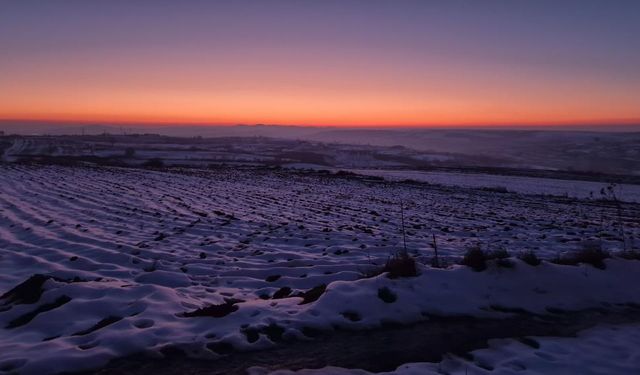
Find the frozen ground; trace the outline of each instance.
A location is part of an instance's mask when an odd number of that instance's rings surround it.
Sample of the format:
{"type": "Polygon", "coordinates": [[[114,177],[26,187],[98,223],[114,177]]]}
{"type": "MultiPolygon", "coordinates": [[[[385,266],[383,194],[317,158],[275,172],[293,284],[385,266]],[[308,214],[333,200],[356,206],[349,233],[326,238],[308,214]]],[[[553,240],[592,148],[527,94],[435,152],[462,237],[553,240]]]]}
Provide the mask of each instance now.
{"type": "Polygon", "coordinates": [[[362,178],[259,169],[198,171],[194,170],[159,171],[111,168],[43,167],[2,165],[0,172],[0,291],[5,292],[29,279],[28,286],[6,294],[0,303],[0,372],[43,373],[91,368],[105,364],[110,359],[148,349],[157,353],[171,344],[197,356],[214,357],[229,350],[261,349],[287,338],[304,338],[311,332],[342,326],[358,329],[371,328],[387,322],[415,322],[430,314],[496,316],[514,308],[534,312],[640,302],[640,290],[627,286],[637,284],[640,262],[611,259],[604,271],[588,266],[560,266],[547,263],[535,268],[518,261],[512,269],[492,268],[480,274],[460,265],[443,270],[420,266],[420,277],[394,280],[382,276],[360,280],[361,272],[383,263],[401,245],[400,202],[404,204],[408,249],[426,264],[434,253],[431,245],[435,234],[440,253],[451,262],[471,245],[517,252],[530,249],[547,258],[578,249],[587,241],[599,240],[606,249],[622,250],[622,235],[632,247],[640,233],[640,207],[636,204],[552,198],[473,189],[368,181],[362,178]],[[31,278],[35,274],[54,276],[31,278]]]}
{"type": "MultiPolygon", "coordinates": [[[[411,180],[449,186],[457,186],[475,188],[480,188],[484,187],[498,189],[505,189],[511,192],[527,194],[541,194],[589,199],[613,198],[608,190],[609,184],[601,182],[533,177],[500,175],[475,173],[439,172],[430,172],[403,170],[360,169],[351,171],[359,174],[382,177],[386,179],[399,181],[406,180],[411,180]]],[[[624,184],[615,184],[612,191],[617,199],[629,202],[640,202],[640,185],[624,184]]]]}
{"type": "MultiPolygon", "coordinates": [[[[377,374],[394,375],[482,375],[486,374],[503,375],[521,374],[526,375],[621,375],[636,374],[640,369],[640,325],[623,325],[621,326],[602,326],[582,332],[575,338],[532,337],[525,340],[503,339],[490,341],[490,348],[477,350],[470,353],[470,358],[464,358],[451,355],[438,363],[414,363],[403,365],[394,371],[377,374]]],[[[331,367],[321,369],[292,371],[282,370],[271,372],[256,368],[251,370],[251,375],[370,375],[368,371],[331,367]]]]}

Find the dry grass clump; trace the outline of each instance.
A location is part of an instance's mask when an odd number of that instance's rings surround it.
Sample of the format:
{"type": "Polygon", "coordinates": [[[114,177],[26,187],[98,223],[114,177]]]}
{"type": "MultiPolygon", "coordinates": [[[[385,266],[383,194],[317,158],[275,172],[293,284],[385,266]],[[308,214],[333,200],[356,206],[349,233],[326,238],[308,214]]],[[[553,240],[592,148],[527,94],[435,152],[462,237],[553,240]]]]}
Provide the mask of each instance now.
{"type": "Polygon", "coordinates": [[[564,265],[577,265],[582,263],[591,265],[596,268],[601,269],[605,269],[606,267],[604,260],[612,257],[608,251],[603,250],[599,242],[585,242],[580,250],[577,251],[564,256],[560,256],[552,262],[554,263],[564,265]]]}
{"type": "Polygon", "coordinates": [[[399,254],[389,258],[384,266],[375,268],[361,272],[361,278],[371,278],[386,273],[388,277],[392,279],[404,277],[414,277],[418,275],[417,265],[415,259],[405,252],[398,253],[399,254]]]}
{"type": "Polygon", "coordinates": [[[467,266],[478,272],[484,271],[487,267],[487,262],[493,260],[498,267],[510,268],[514,266],[514,264],[510,258],[510,255],[506,249],[499,249],[492,251],[486,251],[481,249],[479,245],[468,248],[460,263],[461,264],[467,266]]]}
{"type": "Polygon", "coordinates": [[[388,260],[383,268],[383,272],[387,272],[389,278],[410,277],[415,277],[418,273],[415,259],[408,254],[403,252],[393,257],[388,260]]]}

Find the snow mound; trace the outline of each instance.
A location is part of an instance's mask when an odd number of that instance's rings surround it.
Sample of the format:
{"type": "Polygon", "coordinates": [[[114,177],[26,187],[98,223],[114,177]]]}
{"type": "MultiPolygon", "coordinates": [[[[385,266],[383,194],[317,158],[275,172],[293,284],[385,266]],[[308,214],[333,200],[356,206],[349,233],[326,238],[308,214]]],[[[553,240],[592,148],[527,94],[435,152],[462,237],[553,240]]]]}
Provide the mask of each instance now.
{"type": "Polygon", "coordinates": [[[619,305],[640,301],[640,289],[627,287],[636,283],[640,268],[640,261],[608,260],[606,271],[587,266],[560,266],[547,263],[534,267],[518,262],[511,270],[493,267],[482,273],[460,266],[449,269],[422,268],[419,277],[407,279],[390,279],[383,275],[369,279],[331,282],[325,289],[319,289],[313,298],[303,293],[276,299],[264,300],[256,297],[251,300],[219,299],[203,290],[189,290],[190,286],[180,286],[162,271],[151,272],[144,283],[111,279],[92,280],[49,278],[41,284],[42,292],[36,302],[22,300],[10,294],[1,300],[0,324],[4,327],[0,342],[0,358],[3,363],[13,363],[21,373],[34,374],[93,368],[105,364],[109,359],[147,350],[159,352],[168,345],[176,345],[192,355],[214,357],[220,347],[248,350],[264,348],[283,340],[304,337],[304,329],[329,330],[339,327],[358,329],[375,327],[390,321],[402,323],[416,322],[430,315],[467,315],[485,317],[507,316],[509,311],[526,311],[543,314],[552,311],[584,309],[604,304],[619,305]],[[150,277],[157,272],[159,277],[150,277]]]}

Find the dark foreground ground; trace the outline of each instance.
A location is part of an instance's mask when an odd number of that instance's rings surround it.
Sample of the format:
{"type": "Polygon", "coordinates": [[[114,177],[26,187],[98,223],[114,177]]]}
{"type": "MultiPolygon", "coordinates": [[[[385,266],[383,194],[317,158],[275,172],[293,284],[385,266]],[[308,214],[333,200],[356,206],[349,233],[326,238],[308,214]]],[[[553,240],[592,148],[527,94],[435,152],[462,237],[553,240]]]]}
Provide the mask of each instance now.
{"type": "Polygon", "coordinates": [[[428,321],[408,326],[389,326],[375,330],[361,331],[336,331],[329,334],[321,334],[313,340],[288,342],[273,349],[253,352],[236,352],[226,355],[218,360],[202,360],[189,358],[176,351],[163,359],[151,358],[139,355],[113,361],[106,367],[91,373],[103,375],[128,374],[134,375],[143,374],[163,375],[168,374],[245,374],[247,369],[254,366],[259,366],[273,370],[284,369],[321,368],[327,366],[350,368],[359,368],[375,372],[390,371],[405,363],[416,362],[438,362],[446,353],[454,353],[473,360],[470,351],[487,347],[488,340],[502,338],[518,338],[525,344],[535,348],[538,344],[531,336],[571,337],[583,330],[602,324],[615,325],[640,322],[640,305],[614,309],[605,308],[573,312],[553,310],[549,315],[535,315],[519,313],[504,319],[480,319],[468,317],[444,317],[430,316],[428,321]]]}

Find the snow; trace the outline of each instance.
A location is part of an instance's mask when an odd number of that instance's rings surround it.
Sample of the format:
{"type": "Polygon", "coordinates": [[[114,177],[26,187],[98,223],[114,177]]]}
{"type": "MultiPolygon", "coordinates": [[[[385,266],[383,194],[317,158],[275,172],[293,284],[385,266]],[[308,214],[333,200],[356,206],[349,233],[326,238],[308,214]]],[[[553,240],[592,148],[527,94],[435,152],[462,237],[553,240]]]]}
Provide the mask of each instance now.
{"type": "MultiPolygon", "coordinates": [[[[528,375],[625,375],[637,373],[640,368],[640,325],[613,325],[598,327],[583,331],[574,338],[542,337],[528,337],[528,343],[512,339],[503,339],[491,340],[489,348],[471,351],[472,360],[450,355],[438,363],[412,363],[403,365],[392,371],[377,374],[394,375],[479,375],[484,374],[507,375],[517,374],[528,375]]],[[[286,370],[270,371],[256,367],[249,370],[250,375],[365,375],[372,374],[364,370],[329,367],[314,370],[310,369],[295,371],[286,370]]]]}
{"type": "MultiPolygon", "coordinates": [[[[341,327],[370,329],[389,321],[412,323],[434,314],[503,317],[506,306],[543,314],[551,308],[568,310],[640,302],[640,289],[627,287],[638,283],[640,261],[606,260],[606,271],[587,266],[564,266],[545,263],[535,268],[514,259],[514,268],[491,266],[483,273],[459,265],[441,270],[419,265],[419,277],[393,280],[383,275],[362,280],[360,273],[384,262],[401,244],[398,201],[403,201],[408,228],[407,246],[423,264],[432,258],[432,234],[437,236],[442,257],[451,261],[460,256],[468,244],[503,246],[516,253],[530,245],[546,258],[580,247],[574,239],[600,238],[605,248],[622,249],[614,222],[618,216],[617,208],[595,202],[544,199],[510,193],[432,186],[415,186],[365,181],[354,178],[286,171],[220,169],[213,171],[183,170],[163,171],[111,168],[47,167],[1,165],[0,174],[0,289],[3,293],[37,274],[56,276],[45,281],[42,295],[34,302],[21,304],[0,299],[0,373],[18,371],[25,375],[97,368],[116,357],[143,351],[159,354],[168,345],[177,345],[192,355],[213,358],[219,356],[206,345],[225,342],[238,350],[254,350],[276,345],[264,332],[253,342],[245,331],[278,325],[284,338],[303,338],[304,327],[329,330],[341,327]],[[189,316],[216,304],[222,316],[189,316]],[[307,304],[299,294],[327,288],[307,304]],[[385,287],[396,299],[387,303],[378,296],[385,287]],[[273,299],[275,291],[285,294],[282,299],[273,299]]],[[[636,204],[624,204],[622,209],[627,239],[634,241],[640,231],[636,204]]]]}
{"type": "MultiPolygon", "coordinates": [[[[382,177],[392,180],[412,180],[448,186],[457,186],[475,188],[497,188],[524,194],[537,194],[572,197],[577,198],[591,198],[596,199],[607,198],[601,195],[601,190],[607,188],[610,184],[601,182],[532,177],[500,175],[476,173],[441,172],[428,172],[405,170],[361,169],[354,169],[353,172],[360,174],[382,177]]],[[[616,197],[621,200],[629,202],[640,202],[640,185],[622,184],[615,184],[616,197]]]]}

